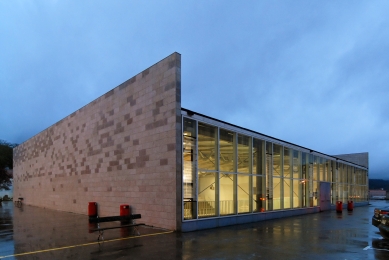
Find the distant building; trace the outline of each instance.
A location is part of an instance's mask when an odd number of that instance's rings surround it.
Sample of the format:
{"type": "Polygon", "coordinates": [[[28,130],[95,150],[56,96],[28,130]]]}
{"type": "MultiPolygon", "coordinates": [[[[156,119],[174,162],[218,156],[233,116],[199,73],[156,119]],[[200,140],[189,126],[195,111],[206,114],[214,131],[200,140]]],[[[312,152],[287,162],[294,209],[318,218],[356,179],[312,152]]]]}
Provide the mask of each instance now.
{"type": "MultiPolygon", "coordinates": [[[[14,197],[24,197],[25,204],[72,212],[86,214],[88,202],[98,202],[100,216],[118,215],[120,204],[130,204],[133,212],[142,214],[142,222],[155,226],[170,229],[188,231],[311,213],[331,208],[337,201],[346,202],[351,199],[357,204],[368,204],[368,153],[350,154],[344,157],[329,155],[222,121],[181,107],[181,54],[173,54],[128,80],[20,145],[14,149],[14,197]]],[[[241,97],[236,97],[236,103],[244,102],[241,97]]],[[[222,94],[219,98],[228,93],[221,87],[222,94]]],[[[311,138],[322,138],[314,133],[311,138]]],[[[256,116],[260,117],[267,112],[263,111],[256,116]]]]}
{"type": "Polygon", "coordinates": [[[382,189],[378,189],[374,190],[369,190],[369,198],[372,199],[386,199],[387,197],[387,191],[382,189]]]}

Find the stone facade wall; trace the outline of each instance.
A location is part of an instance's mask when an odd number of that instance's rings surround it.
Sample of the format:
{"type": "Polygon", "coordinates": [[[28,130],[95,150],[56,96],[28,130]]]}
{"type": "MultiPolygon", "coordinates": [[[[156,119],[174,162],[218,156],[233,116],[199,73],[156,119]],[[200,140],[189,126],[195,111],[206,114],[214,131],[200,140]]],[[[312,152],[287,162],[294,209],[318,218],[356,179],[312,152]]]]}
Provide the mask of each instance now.
{"type": "Polygon", "coordinates": [[[87,214],[88,202],[94,201],[98,203],[99,216],[119,215],[120,204],[130,204],[133,213],[142,213],[142,222],[156,226],[171,229],[179,229],[181,221],[181,197],[181,55],[174,53],[147,69],[45,130],[20,145],[14,149],[14,197],[23,197],[26,204],[76,213],[87,214]]]}

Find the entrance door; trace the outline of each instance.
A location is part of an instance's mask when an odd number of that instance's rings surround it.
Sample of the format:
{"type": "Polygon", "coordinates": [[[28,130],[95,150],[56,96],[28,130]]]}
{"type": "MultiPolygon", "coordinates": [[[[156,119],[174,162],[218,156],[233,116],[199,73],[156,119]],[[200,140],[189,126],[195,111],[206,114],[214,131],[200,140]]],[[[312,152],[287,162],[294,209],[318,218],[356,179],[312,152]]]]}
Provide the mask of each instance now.
{"type": "Polygon", "coordinates": [[[330,210],[331,208],[331,183],[329,182],[320,182],[319,197],[320,195],[320,205],[319,203],[320,209],[321,211],[330,210]]]}

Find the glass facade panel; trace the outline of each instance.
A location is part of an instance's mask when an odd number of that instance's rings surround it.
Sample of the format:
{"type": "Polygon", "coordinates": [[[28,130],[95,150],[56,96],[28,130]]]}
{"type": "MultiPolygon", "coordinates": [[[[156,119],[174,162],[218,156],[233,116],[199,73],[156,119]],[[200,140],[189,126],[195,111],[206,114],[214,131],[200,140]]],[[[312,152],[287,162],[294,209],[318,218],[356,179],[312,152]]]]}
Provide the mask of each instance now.
{"type": "Polygon", "coordinates": [[[293,190],[291,178],[292,174],[292,162],[293,150],[285,147],[283,149],[283,171],[282,175],[283,179],[283,207],[284,209],[291,208],[292,206],[292,199],[293,197],[292,192],[293,190]]]}
{"type": "Polygon", "coordinates": [[[322,181],[326,181],[324,171],[324,159],[319,157],[318,160],[319,158],[319,180],[322,181]]]}
{"type": "Polygon", "coordinates": [[[308,204],[309,206],[309,186],[308,188],[309,180],[309,161],[308,157],[309,155],[303,152],[301,154],[302,175],[302,184],[303,182],[302,191],[302,197],[303,195],[302,203],[302,207],[307,207],[308,204]]]}
{"type": "Polygon", "coordinates": [[[236,213],[235,208],[236,208],[235,197],[236,175],[236,174],[220,173],[220,215],[228,215],[236,213]]]}
{"type": "Polygon", "coordinates": [[[357,169],[356,172],[356,184],[358,185],[362,185],[362,174],[361,170],[357,169]]]}
{"type": "Polygon", "coordinates": [[[318,167],[314,167],[313,155],[309,155],[308,175],[308,192],[307,196],[309,197],[309,201],[306,205],[310,207],[314,206],[313,200],[313,196],[314,188],[313,190],[314,184],[314,169],[318,167]]]}
{"type": "Polygon", "coordinates": [[[318,183],[320,182],[314,181],[313,184],[313,192],[311,196],[312,196],[312,206],[318,206],[318,183]]]}
{"type": "Polygon", "coordinates": [[[296,179],[301,179],[301,152],[297,151],[293,151],[293,178],[296,179]]]}
{"type": "Polygon", "coordinates": [[[267,203],[266,210],[273,210],[273,162],[272,157],[273,159],[272,153],[273,155],[273,144],[270,142],[266,142],[266,157],[265,161],[266,181],[267,181],[266,186],[266,193],[267,203]]]}
{"type": "Polygon", "coordinates": [[[196,176],[196,163],[195,159],[197,158],[196,149],[196,121],[185,118],[183,126],[183,193],[184,215],[184,219],[192,219],[196,217],[197,213],[197,194],[196,187],[197,189],[196,176]]]}
{"type": "Polygon", "coordinates": [[[281,146],[276,144],[273,144],[273,176],[280,176],[282,175],[282,171],[281,167],[282,165],[281,150],[281,146]]]}
{"type": "Polygon", "coordinates": [[[284,146],[283,162],[284,160],[283,167],[283,177],[286,178],[291,178],[292,174],[292,160],[290,155],[294,154],[293,153],[293,151],[285,147],[284,146]]]}
{"type": "Polygon", "coordinates": [[[251,212],[250,199],[250,181],[251,179],[249,175],[238,174],[237,195],[238,193],[238,213],[246,213],[251,212]]]}
{"type": "Polygon", "coordinates": [[[339,183],[338,182],[336,189],[337,187],[337,201],[343,201],[343,196],[342,198],[343,190],[343,184],[339,183]]]}
{"type": "Polygon", "coordinates": [[[252,180],[253,186],[253,190],[252,188],[253,194],[252,204],[253,206],[253,212],[262,212],[266,211],[266,180],[265,175],[261,175],[263,176],[253,176],[252,180]]]}
{"type": "Polygon", "coordinates": [[[273,191],[272,206],[272,210],[278,210],[283,208],[281,207],[283,207],[281,198],[282,198],[281,194],[282,188],[281,190],[282,185],[281,178],[277,177],[273,177],[273,191]]]}
{"type": "Polygon", "coordinates": [[[346,184],[347,182],[347,166],[343,164],[341,164],[341,183],[346,184]]]}
{"type": "Polygon", "coordinates": [[[319,157],[316,156],[312,157],[314,158],[313,165],[313,173],[312,178],[313,176],[313,181],[318,181],[319,169],[319,157]]]}
{"type": "Polygon", "coordinates": [[[253,170],[253,174],[255,174],[252,179],[252,198],[253,212],[261,212],[266,211],[267,196],[266,185],[266,174],[265,159],[266,161],[265,152],[265,141],[260,140],[253,138],[253,147],[252,152],[253,164],[252,168],[253,170]],[[260,176],[254,176],[258,174],[260,176]]]}
{"type": "Polygon", "coordinates": [[[298,208],[302,207],[304,198],[303,199],[302,192],[302,188],[304,187],[304,183],[303,180],[298,179],[294,179],[292,180],[293,184],[293,189],[292,198],[293,208],[298,208]]]}
{"type": "Polygon", "coordinates": [[[348,178],[347,182],[350,184],[354,184],[353,183],[354,167],[350,166],[348,166],[348,172],[347,176],[348,178]]]}
{"type": "Polygon", "coordinates": [[[252,139],[248,137],[243,135],[238,135],[238,150],[237,167],[237,171],[240,173],[250,173],[251,171],[250,167],[251,163],[250,140],[252,139]]]}
{"type": "Polygon", "coordinates": [[[327,159],[327,163],[326,161],[327,167],[326,165],[327,169],[327,180],[328,182],[332,182],[332,174],[333,176],[332,172],[333,168],[332,165],[332,161],[327,159]]]}
{"type": "Polygon", "coordinates": [[[198,125],[198,168],[205,170],[217,170],[217,128],[209,125],[204,124],[199,122],[198,125]]]}
{"type": "Polygon", "coordinates": [[[265,174],[265,170],[264,159],[265,161],[264,152],[264,141],[256,139],[253,139],[253,149],[252,153],[253,163],[253,174],[258,174],[260,175],[265,174]]]}
{"type": "Polygon", "coordinates": [[[291,208],[292,206],[292,201],[293,197],[292,192],[293,191],[292,182],[290,178],[283,178],[284,181],[283,182],[284,186],[283,184],[284,189],[283,198],[284,202],[283,207],[285,209],[291,208]]]}
{"type": "Polygon", "coordinates": [[[215,210],[219,207],[216,199],[217,184],[217,173],[213,172],[203,172],[199,171],[198,176],[198,216],[199,218],[216,216],[219,213],[215,210]]]}
{"type": "Polygon", "coordinates": [[[188,221],[200,218],[219,217],[229,215],[244,214],[293,208],[320,206],[320,193],[319,186],[321,181],[331,181],[331,200],[334,205],[338,199],[344,203],[348,200],[359,201],[367,201],[367,170],[346,162],[331,160],[314,155],[310,152],[306,152],[269,142],[200,122],[184,116],[183,120],[182,147],[182,165],[183,173],[182,178],[183,220],[188,221]]]}
{"type": "Polygon", "coordinates": [[[220,151],[219,162],[220,171],[233,172],[235,172],[234,161],[235,163],[235,133],[222,129],[220,129],[220,136],[219,147],[220,151]]]}

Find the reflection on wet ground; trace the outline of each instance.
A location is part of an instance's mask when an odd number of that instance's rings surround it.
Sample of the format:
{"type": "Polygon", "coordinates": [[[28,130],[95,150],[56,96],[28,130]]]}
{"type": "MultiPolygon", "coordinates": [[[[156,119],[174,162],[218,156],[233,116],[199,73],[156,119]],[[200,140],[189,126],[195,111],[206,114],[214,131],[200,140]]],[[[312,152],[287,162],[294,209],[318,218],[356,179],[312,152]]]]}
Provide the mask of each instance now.
{"type": "MultiPolygon", "coordinates": [[[[0,212],[0,251],[8,252],[8,254],[12,254],[14,249],[13,230],[12,210],[13,209],[9,207],[10,203],[12,206],[12,203],[7,202],[3,202],[1,203],[0,212]]],[[[2,255],[1,252],[0,255],[2,255]]]]}
{"type": "MultiPolygon", "coordinates": [[[[149,227],[139,227],[140,236],[133,236],[133,230],[125,229],[117,229],[107,230],[104,234],[105,243],[97,243],[97,234],[88,232],[88,220],[87,216],[38,208],[24,205],[21,209],[14,207],[12,202],[4,203],[0,211],[0,259],[5,256],[9,259],[140,259],[389,259],[389,240],[385,240],[381,237],[377,228],[371,225],[371,218],[373,214],[374,207],[385,204],[385,201],[372,201],[370,206],[355,208],[353,212],[344,211],[340,214],[333,211],[254,223],[187,233],[177,233],[149,227]]],[[[102,223],[106,225],[117,225],[114,223],[102,223]]]]}

